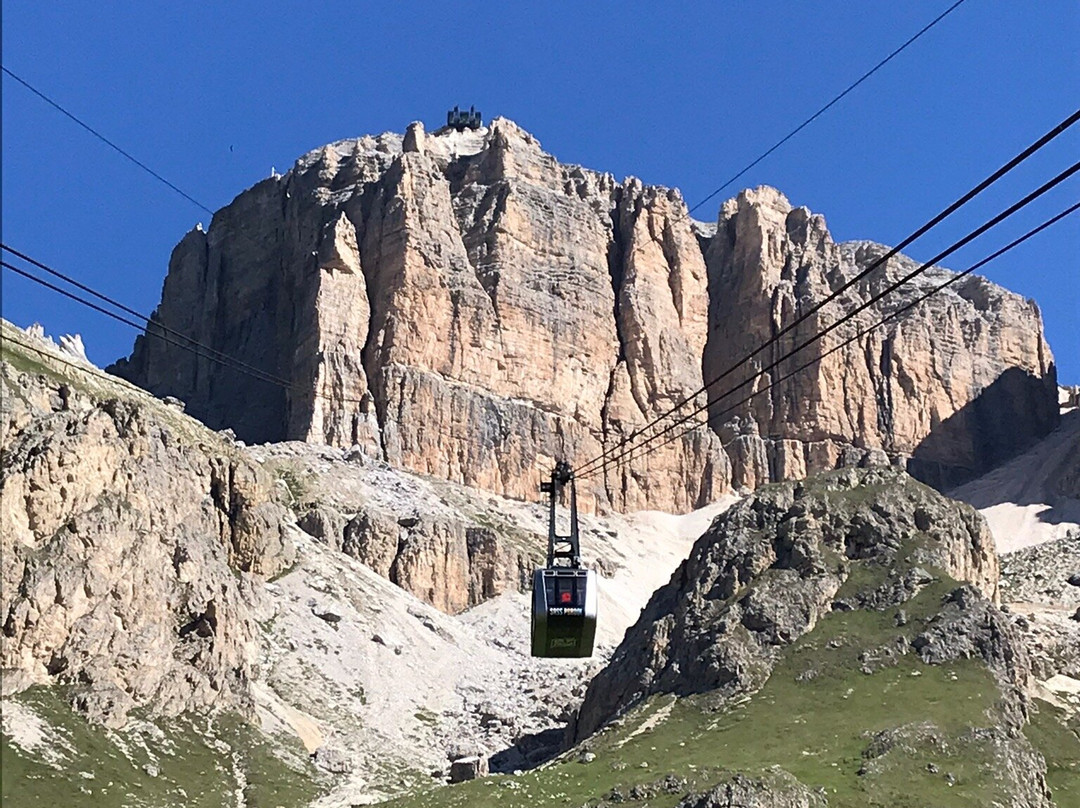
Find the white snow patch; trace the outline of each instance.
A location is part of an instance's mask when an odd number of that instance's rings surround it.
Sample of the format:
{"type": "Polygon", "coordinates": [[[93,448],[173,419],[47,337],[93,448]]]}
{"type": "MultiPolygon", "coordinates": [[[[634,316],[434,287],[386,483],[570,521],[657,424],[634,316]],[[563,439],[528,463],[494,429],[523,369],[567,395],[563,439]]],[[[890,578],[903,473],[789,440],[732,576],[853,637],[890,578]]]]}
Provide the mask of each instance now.
{"type": "Polygon", "coordinates": [[[950,492],[948,496],[968,503],[978,509],[987,520],[999,553],[1004,554],[1026,547],[1062,538],[1080,527],[1080,500],[1062,495],[1057,489],[1060,471],[1069,459],[1080,453],[1080,411],[1064,414],[1058,428],[1026,452],[981,477],[950,492]]]}

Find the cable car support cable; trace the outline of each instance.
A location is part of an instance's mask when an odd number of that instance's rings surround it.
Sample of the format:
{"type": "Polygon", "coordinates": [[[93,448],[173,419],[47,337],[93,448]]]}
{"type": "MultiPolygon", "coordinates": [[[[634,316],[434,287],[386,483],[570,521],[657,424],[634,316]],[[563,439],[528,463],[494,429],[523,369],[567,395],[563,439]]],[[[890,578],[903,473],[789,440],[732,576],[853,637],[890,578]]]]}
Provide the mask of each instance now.
{"type": "MultiPolygon", "coordinates": [[[[654,438],[630,449],[611,462],[637,460],[682,437],[715,421],[722,416],[733,412],[750,400],[804,370],[822,361],[829,356],[918,305],[930,297],[1018,246],[1072,213],[1080,210],[1080,203],[1076,203],[989,255],[881,319],[875,324],[864,329],[782,376],[772,380],[765,386],[752,392],[734,404],[719,412],[711,414],[703,421],[698,422],[658,444],[649,445],[654,438]]],[[[680,425],[737,390],[776,368],[779,364],[842,322],[838,321],[825,331],[764,368],[755,375],[719,398],[700,407],[675,425],[680,425]]],[[[894,290],[900,285],[933,266],[933,261],[924,264],[883,292],[881,296],[894,290]]],[[[599,467],[577,476],[581,479],[586,479],[606,470],[606,467],[599,467]]],[[[1063,173],[1069,177],[1080,169],[1080,162],[1063,173]]],[[[1045,186],[1032,194],[1040,195],[1050,189],[1045,186]]],[[[1028,198],[1016,204],[1020,206],[1032,200],[1028,198]]],[[[1046,185],[1057,184],[1060,176],[1046,185]]],[[[850,314],[856,314],[867,306],[865,305],[850,314]]]]}
{"type": "MultiPolygon", "coordinates": [[[[634,441],[723,380],[781,339],[846,291],[882,266],[904,248],[923,235],[1071,127],[1080,121],[1080,110],[1077,110],[1045,134],[877,259],[775,334],[768,340],[670,408],[579,467],[578,476],[583,477],[599,464],[603,464],[624,446],[634,441]]],[[[650,441],[674,428],[670,426],[644,441],[650,441]]]]}

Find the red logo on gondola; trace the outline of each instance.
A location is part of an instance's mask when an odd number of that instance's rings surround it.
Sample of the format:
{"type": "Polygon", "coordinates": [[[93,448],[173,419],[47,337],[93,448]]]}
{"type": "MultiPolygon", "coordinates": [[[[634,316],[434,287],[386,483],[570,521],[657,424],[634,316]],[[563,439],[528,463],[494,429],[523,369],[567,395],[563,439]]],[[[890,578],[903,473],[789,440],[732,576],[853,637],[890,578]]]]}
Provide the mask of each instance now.
{"type": "Polygon", "coordinates": [[[560,598],[560,603],[570,603],[572,599],[572,596],[570,592],[562,592],[560,598]]]}

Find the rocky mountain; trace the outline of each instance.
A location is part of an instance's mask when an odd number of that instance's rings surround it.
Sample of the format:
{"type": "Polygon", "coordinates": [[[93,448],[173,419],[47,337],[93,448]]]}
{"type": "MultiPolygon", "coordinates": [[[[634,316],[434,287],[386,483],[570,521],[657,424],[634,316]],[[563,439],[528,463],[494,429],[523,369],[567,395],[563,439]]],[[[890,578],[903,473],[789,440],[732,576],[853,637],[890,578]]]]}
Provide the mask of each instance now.
{"type": "MultiPolygon", "coordinates": [[[[583,740],[608,720],[654,694],[712,692],[730,700],[761,687],[770,676],[779,653],[833,611],[902,609],[905,603],[941,576],[970,583],[971,592],[957,590],[956,603],[981,612],[971,620],[988,628],[986,637],[968,636],[964,648],[938,649],[931,634],[915,642],[912,650],[950,658],[980,653],[999,666],[1002,680],[1022,686],[1028,671],[1013,669],[1017,649],[991,647],[1005,629],[994,629],[988,608],[998,597],[998,560],[988,528],[973,509],[951,502],[893,469],[843,470],[809,480],[765,487],[718,518],[664,587],[659,588],[607,668],[593,680],[577,721],[575,737],[583,740]]],[[[879,649],[886,659],[910,650],[904,642],[899,649],[879,649]]]]}
{"type": "MultiPolygon", "coordinates": [[[[792,205],[773,188],[746,191],[723,205],[715,227],[692,220],[679,192],[560,163],[511,120],[497,119],[479,131],[427,133],[416,123],[404,133],[337,142],[304,155],[288,173],[263,180],[216,213],[208,230],[194,228],[175,248],[154,321],[276,378],[277,384],[260,381],[145,335],[113,371],[157,394],[181,398],[191,413],[215,429],[230,427],[246,442],[296,440],[359,448],[398,467],[519,498],[530,497],[555,458],[589,460],[690,395],[884,252],[880,245],[834,243],[821,216],[792,205]]],[[[988,469],[1054,428],[1057,418],[1054,369],[1036,305],[978,278],[966,278],[919,308],[734,410],[723,396],[779,352],[765,353],[709,393],[714,421],[634,462],[613,464],[582,488],[584,503],[625,510],[647,507],[684,511],[706,504],[724,492],[846,465],[893,461],[938,486],[955,485],[988,469]]],[[[785,338],[781,351],[867,298],[912,265],[899,257],[785,338]]],[[[901,295],[863,313],[854,329],[896,310],[907,298],[901,295]]],[[[803,356],[820,356],[849,332],[841,330],[803,356]]],[[[785,363],[769,379],[794,369],[785,363]]],[[[947,277],[937,270],[923,284],[947,277]]]]}
{"type": "Polygon", "coordinates": [[[547,528],[545,508],[398,469],[359,450],[297,442],[247,447],[136,388],[98,372],[80,356],[3,324],[3,708],[3,801],[81,804],[350,806],[393,797],[400,806],[642,804],[676,806],[902,804],[900,782],[917,804],[1065,805],[1080,786],[1080,745],[1069,722],[1080,704],[1075,680],[1080,623],[1072,619],[1074,538],[1006,556],[1001,584],[990,534],[972,509],[948,501],[894,469],[850,470],[764,489],[723,514],[729,500],[684,517],[653,512],[582,517],[584,554],[600,573],[600,627],[596,659],[549,661],[528,657],[528,598],[516,589],[547,528]],[[486,769],[492,777],[446,789],[444,781],[486,769]],[[993,606],[995,594],[1011,601],[1008,613],[993,606]],[[567,731],[580,742],[565,750],[567,731]]]}
{"type": "MultiPolygon", "coordinates": [[[[762,187],[725,202],[714,227],[690,219],[679,193],[562,164],[509,120],[477,131],[408,132],[331,144],[245,192],[177,245],[151,330],[113,370],[139,386],[102,373],[87,362],[81,341],[4,326],[0,387],[4,801],[81,804],[351,806],[394,797],[400,806],[643,803],[676,806],[903,804],[1047,806],[1080,789],[1075,714],[1080,698],[1075,590],[1076,412],[1059,421],[1053,365],[1035,304],[972,277],[847,348],[825,356],[836,343],[951,276],[938,268],[809,352],[820,364],[781,383],[798,359],[773,371],[769,393],[734,408],[725,396],[767,363],[763,354],[706,396],[695,391],[885,252],[875,243],[833,243],[822,218],[762,187]],[[713,422],[647,456],[583,480],[583,552],[599,574],[601,621],[594,660],[547,661],[528,656],[528,580],[545,547],[546,517],[535,490],[556,457],[590,458],[689,396],[713,422]],[[163,326],[274,377],[270,384],[154,339],[163,326]],[[992,514],[993,535],[973,508],[949,501],[895,467],[942,488],[997,467],[956,492],[992,514]],[[996,518],[1002,502],[1052,526],[1038,531],[996,518]],[[489,771],[496,777],[450,790],[440,786],[489,771]],[[1057,539],[1007,555],[1003,578],[995,551],[1057,539]]],[[[914,266],[901,256],[787,337],[770,360],[914,266]]]]}
{"type": "MultiPolygon", "coordinates": [[[[26,333],[4,322],[0,379],[3,405],[2,532],[3,797],[15,804],[42,799],[41,778],[63,799],[106,800],[93,804],[221,805],[221,793],[241,792],[255,802],[285,792],[279,804],[300,805],[324,791],[321,806],[351,805],[439,781],[454,758],[482,755],[498,771],[528,766],[558,750],[563,722],[599,664],[591,659],[556,665],[529,657],[527,596],[520,593],[522,571],[545,547],[546,508],[401,472],[361,453],[301,443],[246,447],[123,381],[103,374],[75,353],[60,351],[37,330],[26,333]]],[[[598,653],[603,659],[723,501],[702,514],[583,517],[583,547],[604,580],[598,653]]]]}
{"type": "MultiPolygon", "coordinates": [[[[682,808],[973,805],[1044,806],[1073,804],[1080,793],[1080,696],[1066,683],[1038,683],[1054,655],[1030,653],[1049,635],[1031,643],[1031,618],[1000,606],[999,565],[988,528],[974,509],[945,498],[897,469],[844,470],[763,488],[718,516],[626,634],[606,667],[592,679],[578,713],[567,724],[569,746],[561,756],[527,774],[401,797],[396,806],[661,805],[682,808]]],[[[1042,565],[1029,550],[1023,559],[1011,560],[1007,591],[1014,597],[1026,571],[1042,565]]],[[[1067,582],[1055,575],[1051,585],[1024,597],[1059,598],[1067,582]]],[[[1076,556],[1047,549],[1067,567],[1076,556]]]]}
{"type": "MultiPolygon", "coordinates": [[[[947,499],[895,469],[843,470],[796,482],[767,486],[718,516],[665,586],[658,589],[603,671],[593,678],[578,714],[568,727],[575,754],[602,763],[641,735],[636,751],[648,772],[620,771],[608,796],[659,795],[667,782],[685,798],[678,805],[983,805],[1049,806],[1055,793],[1064,805],[1078,783],[1080,742],[1066,734],[1069,776],[1049,775],[1037,742],[1053,703],[1031,700],[1034,670],[1023,635],[1029,621],[999,608],[998,561],[987,526],[973,509],[947,499]],[[680,754],[694,759],[694,766],[673,764],[680,754]]],[[[1056,761],[1063,750],[1041,749],[1056,761]]]]}
{"type": "MultiPolygon", "coordinates": [[[[130,710],[139,706],[168,715],[192,709],[246,704],[258,635],[254,614],[253,576],[272,575],[293,562],[295,553],[284,507],[274,501],[272,477],[218,436],[127,384],[90,375],[84,364],[67,364],[6,345],[0,385],[3,401],[0,435],[3,441],[2,510],[0,514],[3,556],[1,609],[4,692],[42,683],[68,683],[77,690],[73,697],[88,714],[109,723],[122,723],[130,710]]],[[[4,323],[4,340],[29,338],[4,323]]]]}
{"type": "MultiPolygon", "coordinates": [[[[1002,463],[1046,434],[1058,421],[1053,360],[1043,336],[1037,305],[976,276],[966,277],[849,346],[830,354],[838,343],[910,304],[915,298],[949,279],[949,272],[933,268],[743,390],[743,395],[815,358],[822,361],[749,402],[736,423],[720,433],[729,449],[745,457],[738,482],[752,487],[771,480],[796,478],[838,466],[903,460],[912,474],[942,490],[966,481],[1002,463]]],[[[705,249],[712,280],[713,326],[703,362],[706,379],[717,376],[793,320],[795,316],[885,255],[887,248],[870,242],[833,243],[822,217],[791,206],[779,192],[766,188],[745,192],[722,206],[717,234],[705,249]]],[[[792,332],[774,352],[765,352],[725,384],[736,388],[781,353],[810,338],[919,265],[899,255],[792,332]]]]}

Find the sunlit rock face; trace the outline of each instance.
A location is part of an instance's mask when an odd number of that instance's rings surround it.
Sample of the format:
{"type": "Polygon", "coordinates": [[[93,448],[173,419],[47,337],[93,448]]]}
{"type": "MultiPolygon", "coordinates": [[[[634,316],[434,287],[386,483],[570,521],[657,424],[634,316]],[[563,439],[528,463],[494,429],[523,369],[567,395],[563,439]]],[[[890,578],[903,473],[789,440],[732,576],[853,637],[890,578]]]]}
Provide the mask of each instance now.
{"type": "MultiPolygon", "coordinates": [[[[838,466],[904,462],[913,475],[942,489],[961,483],[1007,459],[1048,432],[1057,424],[1054,365],[1036,304],[974,275],[962,278],[905,311],[912,302],[955,276],[935,267],[896,290],[764,375],[754,378],[764,367],[802,345],[918,267],[903,255],[894,257],[782,337],[778,345],[760,353],[711,390],[711,412],[736,467],[735,484],[753,487],[771,480],[796,478],[838,466]],[[841,349],[839,344],[892,315],[897,316],[841,349]],[[768,390],[739,405],[748,394],[771,385],[768,390]],[[792,372],[811,360],[821,360],[799,373],[792,372]]],[[[821,216],[791,205],[780,192],[761,187],[723,204],[717,233],[706,249],[711,285],[709,342],[704,355],[705,377],[717,377],[884,256],[889,248],[869,242],[834,243],[821,216]]]]}
{"type": "MultiPolygon", "coordinates": [[[[519,497],[531,496],[556,457],[581,465],[688,399],[684,412],[708,405],[713,420],[649,453],[610,464],[579,486],[586,507],[691,509],[730,489],[846,464],[911,461],[917,475],[943,485],[985,469],[1054,425],[1053,365],[1035,305],[974,277],[746,404],[729,406],[767,380],[718,398],[745,378],[743,369],[703,394],[700,388],[872,260],[879,246],[834,244],[821,217],[792,205],[773,188],[746,191],[723,205],[716,229],[690,219],[679,192],[560,163],[515,123],[499,117],[479,131],[425,133],[417,123],[406,132],[339,142],[308,153],[287,174],[261,181],[216,214],[208,231],[189,232],[174,251],[155,321],[274,377],[276,383],[259,380],[146,335],[113,370],[158,394],[178,396],[210,427],[230,427],[249,443],[290,439],[359,447],[400,467],[519,497]]],[[[908,265],[900,258],[784,339],[787,346],[865,299],[908,265]]],[[[821,355],[849,331],[840,331],[803,355],[821,355]]],[[[748,366],[758,370],[777,354],[770,349],[748,366]]],[[[866,326],[884,310],[874,306],[858,321],[866,326]]]]}
{"type": "Polygon", "coordinates": [[[0,369],[0,442],[4,448],[0,472],[0,666],[4,671],[4,695],[38,684],[65,684],[73,703],[93,718],[121,726],[130,710],[141,708],[168,715],[214,707],[249,708],[258,646],[258,581],[289,567],[296,560],[294,521],[276,496],[272,477],[221,437],[152,398],[115,383],[92,387],[93,373],[70,373],[51,354],[19,353],[6,346],[0,369]]]}

